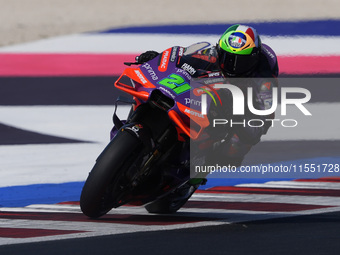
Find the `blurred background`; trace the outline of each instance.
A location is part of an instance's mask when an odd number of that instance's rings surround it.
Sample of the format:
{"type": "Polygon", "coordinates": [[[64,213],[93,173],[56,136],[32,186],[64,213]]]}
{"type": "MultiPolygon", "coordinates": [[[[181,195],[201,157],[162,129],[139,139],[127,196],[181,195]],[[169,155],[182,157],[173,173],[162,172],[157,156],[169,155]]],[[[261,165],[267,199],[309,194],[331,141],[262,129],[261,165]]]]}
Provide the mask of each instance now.
{"type": "Polygon", "coordinates": [[[303,0],[288,0],[284,1],[276,0],[241,0],[234,2],[219,0],[212,0],[208,1],[198,0],[193,1],[167,0],[160,1],[150,0],[139,1],[135,0],[126,1],[110,0],[100,0],[96,1],[84,0],[61,0],[57,1],[47,0],[13,0],[9,1],[0,0],[2,8],[0,9],[1,29],[0,46],[21,43],[61,35],[132,26],[170,24],[221,23],[273,21],[296,21],[307,20],[338,19],[340,15],[340,3],[336,0],[313,1],[303,0]]]}

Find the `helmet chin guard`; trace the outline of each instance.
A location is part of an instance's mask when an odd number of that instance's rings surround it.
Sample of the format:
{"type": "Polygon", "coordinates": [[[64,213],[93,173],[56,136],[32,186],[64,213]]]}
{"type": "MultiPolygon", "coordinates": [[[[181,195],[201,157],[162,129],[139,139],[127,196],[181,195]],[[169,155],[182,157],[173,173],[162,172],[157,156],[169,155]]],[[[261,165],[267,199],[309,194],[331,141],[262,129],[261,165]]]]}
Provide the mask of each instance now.
{"type": "Polygon", "coordinates": [[[242,25],[234,25],[229,27],[221,37],[216,48],[218,53],[219,60],[219,64],[221,69],[226,75],[231,76],[240,76],[245,75],[249,73],[254,70],[257,65],[259,61],[261,49],[261,41],[259,36],[254,28],[248,26],[242,25]]]}

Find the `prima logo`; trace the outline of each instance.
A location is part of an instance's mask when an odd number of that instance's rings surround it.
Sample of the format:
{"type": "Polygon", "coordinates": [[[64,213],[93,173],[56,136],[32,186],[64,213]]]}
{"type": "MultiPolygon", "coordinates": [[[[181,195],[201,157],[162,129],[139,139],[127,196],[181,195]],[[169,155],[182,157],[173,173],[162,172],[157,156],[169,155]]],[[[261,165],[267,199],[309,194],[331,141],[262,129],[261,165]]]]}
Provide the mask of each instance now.
{"type": "Polygon", "coordinates": [[[154,71],[150,64],[146,63],[145,63],[141,66],[144,67],[146,69],[150,76],[151,76],[152,80],[158,80],[158,77],[154,71]]]}
{"type": "Polygon", "coordinates": [[[201,105],[201,101],[192,99],[190,98],[185,98],[185,104],[196,105],[200,106],[201,105]]]}

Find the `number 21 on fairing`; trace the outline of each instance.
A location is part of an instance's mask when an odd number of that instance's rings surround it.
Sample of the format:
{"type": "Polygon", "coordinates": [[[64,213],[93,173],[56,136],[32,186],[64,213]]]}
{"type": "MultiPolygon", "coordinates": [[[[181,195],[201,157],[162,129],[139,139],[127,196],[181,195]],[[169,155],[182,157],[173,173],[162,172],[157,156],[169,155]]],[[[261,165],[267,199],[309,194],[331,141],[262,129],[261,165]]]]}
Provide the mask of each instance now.
{"type": "Polygon", "coordinates": [[[175,74],[172,74],[167,77],[159,81],[158,84],[162,85],[169,88],[173,90],[177,95],[190,90],[191,89],[190,85],[186,82],[185,82],[184,78],[179,75],[175,74]]]}

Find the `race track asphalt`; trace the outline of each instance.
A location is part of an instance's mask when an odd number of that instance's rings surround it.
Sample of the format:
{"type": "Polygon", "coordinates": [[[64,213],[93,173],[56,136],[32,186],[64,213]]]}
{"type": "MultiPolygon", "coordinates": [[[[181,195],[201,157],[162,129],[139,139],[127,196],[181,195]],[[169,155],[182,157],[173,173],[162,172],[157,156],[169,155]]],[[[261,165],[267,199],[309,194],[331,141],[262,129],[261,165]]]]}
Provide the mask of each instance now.
{"type": "Polygon", "coordinates": [[[276,219],[272,220],[245,222],[244,223],[176,230],[135,233],[76,239],[71,239],[36,243],[1,246],[0,253],[13,255],[26,254],[56,255],[65,254],[161,254],[167,255],[180,254],[244,254],[279,255],[294,254],[298,255],[305,254],[311,255],[332,254],[337,255],[339,250],[340,212],[332,213],[276,219]]]}

